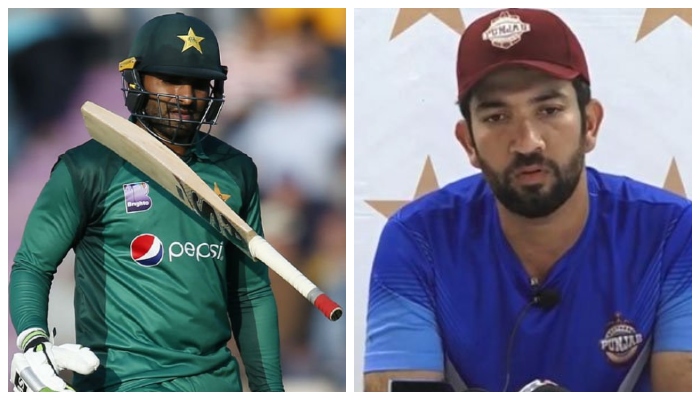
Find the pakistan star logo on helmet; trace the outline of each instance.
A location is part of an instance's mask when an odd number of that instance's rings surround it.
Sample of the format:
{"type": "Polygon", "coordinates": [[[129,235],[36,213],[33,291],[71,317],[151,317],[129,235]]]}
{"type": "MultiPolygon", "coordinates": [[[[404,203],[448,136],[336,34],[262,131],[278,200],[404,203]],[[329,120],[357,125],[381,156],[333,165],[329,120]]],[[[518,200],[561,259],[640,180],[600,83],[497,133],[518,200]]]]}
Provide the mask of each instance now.
{"type": "Polygon", "coordinates": [[[191,48],[196,49],[201,54],[203,54],[202,49],[199,43],[204,40],[204,37],[200,37],[196,35],[192,28],[190,27],[187,35],[178,35],[177,37],[182,40],[183,40],[184,44],[183,43],[182,53],[191,48]]]}

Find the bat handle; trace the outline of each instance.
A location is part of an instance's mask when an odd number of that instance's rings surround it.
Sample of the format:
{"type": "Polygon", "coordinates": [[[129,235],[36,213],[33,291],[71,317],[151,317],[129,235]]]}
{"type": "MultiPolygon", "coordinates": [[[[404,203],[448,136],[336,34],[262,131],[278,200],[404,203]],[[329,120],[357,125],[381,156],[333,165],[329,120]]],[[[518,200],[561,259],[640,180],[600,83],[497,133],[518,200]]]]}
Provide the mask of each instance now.
{"type": "Polygon", "coordinates": [[[330,320],[335,321],[339,319],[343,313],[342,308],[307,278],[264,239],[260,236],[256,236],[248,242],[248,247],[252,256],[264,263],[292,286],[310,302],[330,320]]]}
{"type": "Polygon", "coordinates": [[[334,321],[338,320],[342,316],[343,312],[342,308],[329,297],[324,293],[319,291],[320,293],[313,302],[314,306],[324,314],[329,320],[334,321]]]}

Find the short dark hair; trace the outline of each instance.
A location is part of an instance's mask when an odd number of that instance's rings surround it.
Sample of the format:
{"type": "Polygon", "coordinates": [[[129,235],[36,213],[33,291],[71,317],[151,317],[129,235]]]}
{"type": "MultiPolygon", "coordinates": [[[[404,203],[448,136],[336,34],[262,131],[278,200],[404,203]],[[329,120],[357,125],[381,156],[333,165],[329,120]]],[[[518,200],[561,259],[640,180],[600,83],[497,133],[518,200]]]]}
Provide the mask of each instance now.
{"type": "MultiPolygon", "coordinates": [[[[575,91],[581,115],[583,121],[585,114],[585,107],[591,102],[591,93],[590,84],[580,77],[579,77],[571,81],[575,91]]],[[[471,116],[469,108],[469,104],[473,95],[473,89],[459,99],[458,104],[462,115],[469,126],[471,133],[471,116]]]]}

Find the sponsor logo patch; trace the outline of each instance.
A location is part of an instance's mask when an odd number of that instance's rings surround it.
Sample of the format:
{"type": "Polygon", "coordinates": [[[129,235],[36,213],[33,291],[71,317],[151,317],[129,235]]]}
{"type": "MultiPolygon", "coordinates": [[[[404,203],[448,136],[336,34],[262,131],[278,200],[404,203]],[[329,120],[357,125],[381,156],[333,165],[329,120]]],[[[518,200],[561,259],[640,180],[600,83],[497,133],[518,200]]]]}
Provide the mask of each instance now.
{"type": "Polygon", "coordinates": [[[136,183],[132,183],[124,184],[123,187],[126,210],[127,213],[143,212],[149,210],[152,205],[152,200],[148,194],[149,192],[149,185],[145,182],[140,182],[136,183]]]}

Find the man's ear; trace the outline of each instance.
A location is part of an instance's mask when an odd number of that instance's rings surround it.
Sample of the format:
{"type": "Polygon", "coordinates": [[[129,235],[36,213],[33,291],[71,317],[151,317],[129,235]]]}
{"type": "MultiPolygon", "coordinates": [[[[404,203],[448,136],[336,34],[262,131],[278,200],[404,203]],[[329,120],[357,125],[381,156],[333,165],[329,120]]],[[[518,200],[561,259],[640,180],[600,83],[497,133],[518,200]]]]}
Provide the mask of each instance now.
{"type": "Polygon", "coordinates": [[[473,135],[471,134],[469,126],[465,120],[461,119],[456,123],[455,128],[455,136],[466,152],[468,156],[470,162],[473,167],[480,169],[480,164],[475,147],[473,140],[473,135]]]}
{"type": "Polygon", "coordinates": [[[591,99],[591,100],[585,109],[585,118],[586,118],[584,127],[585,131],[584,133],[585,149],[586,153],[592,151],[595,147],[600,126],[604,116],[604,110],[602,105],[597,99],[591,99]]]}

